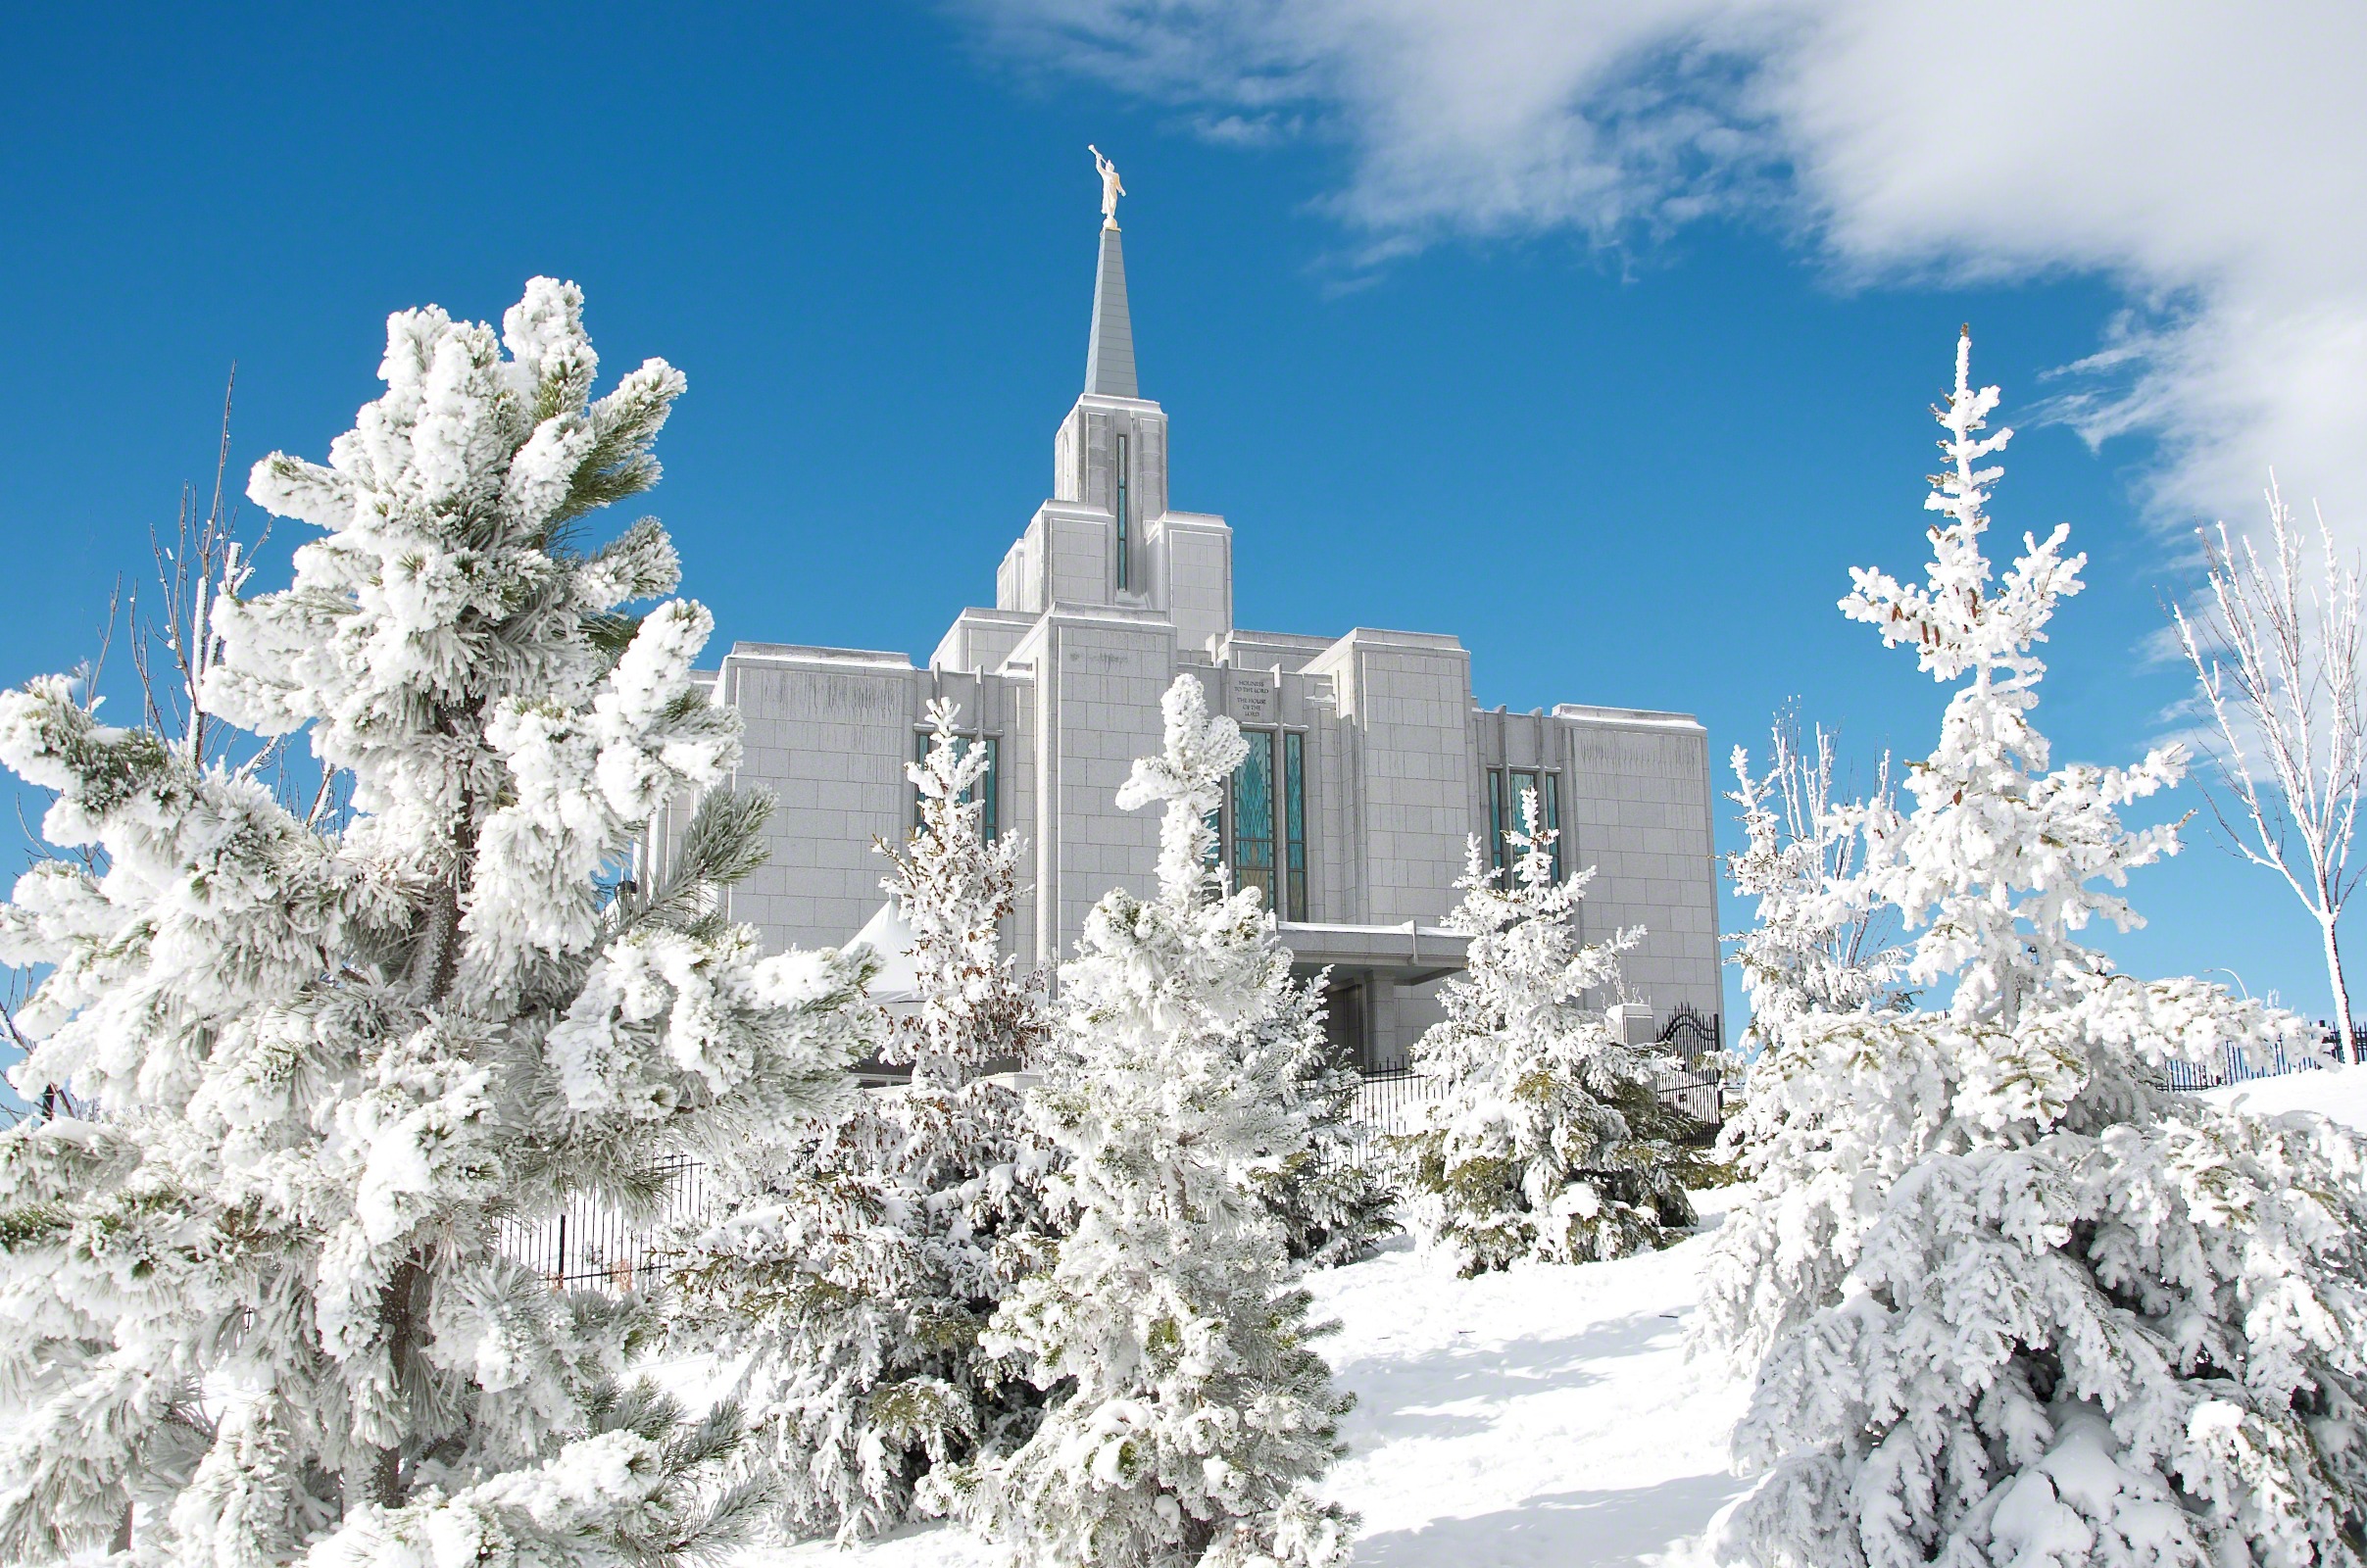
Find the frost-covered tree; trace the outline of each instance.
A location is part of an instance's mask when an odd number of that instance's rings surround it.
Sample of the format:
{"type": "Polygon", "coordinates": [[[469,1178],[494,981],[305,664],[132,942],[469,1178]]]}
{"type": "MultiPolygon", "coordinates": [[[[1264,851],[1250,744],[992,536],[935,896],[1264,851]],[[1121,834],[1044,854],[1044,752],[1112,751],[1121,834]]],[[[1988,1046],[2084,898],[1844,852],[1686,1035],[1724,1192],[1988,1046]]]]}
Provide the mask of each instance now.
{"type": "MultiPolygon", "coordinates": [[[[1895,1047],[1869,1043],[1865,1030],[1873,1013],[1892,1028],[1904,1002],[1898,980],[1907,955],[1880,940],[1899,918],[1862,873],[1858,858],[1867,806],[1835,800],[1832,740],[1816,728],[1813,761],[1789,719],[1777,720],[1769,772],[1754,778],[1741,747],[1733,756],[1747,847],[1728,860],[1736,891],[1756,902],[1756,920],[1732,940],[1752,1012],[1745,1042],[1751,1054],[1744,1096],[1720,1133],[1721,1152],[1767,1197],[1729,1213],[1712,1242],[1702,1304],[1694,1326],[1697,1342],[1747,1359],[1830,1298],[1853,1260],[1867,1216],[1859,1201],[1867,1170],[1886,1182],[1923,1145],[1919,1136],[1865,1115],[1866,1106],[1892,1103],[1853,1086],[1854,1074],[1882,1077],[1896,1068],[1895,1047]]],[[[1870,800],[1886,809],[1891,800],[1887,756],[1870,800]]]]}
{"type": "Polygon", "coordinates": [[[2357,1037],[2339,944],[2339,918],[2367,868],[2349,863],[2363,792],[2367,792],[2367,647],[2362,638],[2362,574],[2358,561],[2342,556],[2321,514],[2319,522],[2320,572],[2304,572],[2305,542],[2272,477],[2268,493],[2270,547],[2266,560],[2249,537],[2233,547],[2224,526],[2201,534],[2211,593],[2193,614],[2175,607],[2174,624],[2217,731],[2211,751],[2225,794],[2211,801],[2227,842],[2251,863],[2277,871],[2318,923],[2342,1054],[2355,1050],[2357,1037]]]}
{"type": "Polygon", "coordinates": [[[1552,830],[1541,826],[1535,791],[1522,795],[1522,828],[1506,836],[1515,853],[1509,880],[1488,868],[1478,839],[1472,839],[1462,900],[1446,924],[1469,939],[1466,969],[1441,989],[1445,1017],[1415,1044],[1416,1065],[1444,1085],[1421,1129],[1395,1142],[1405,1170],[1405,1207],[1416,1238],[1471,1275],[1526,1258],[1569,1262],[1615,1257],[1677,1241],[1696,1217],[1684,1187],[1699,1165],[1686,1141],[1701,1129],[1694,1119],[1660,1101],[1657,1083],[1678,1065],[1668,1051],[1623,1044],[1590,997],[1615,987],[1620,954],[1641,936],[1633,930],[1591,946],[1577,942],[1571,918],[1592,872],[1555,881],[1552,830]]]}
{"type": "Polygon", "coordinates": [[[964,1519],[1031,1565],[1327,1565],[1345,1556],[1348,1517],[1307,1491],[1337,1454],[1336,1421],[1349,1402],[1332,1389],[1281,1232],[1258,1199],[1259,1181],[1304,1145],[1304,1122],[1268,1077],[1258,1040],[1291,1003],[1290,960],[1254,890],[1225,893],[1207,821],[1246,748],[1232,719],[1208,716],[1200,683],[1186,673],[1164,695],[1164,751],[1140,760],[1117,798],[1123,808],[1163,806],[1157,898],[1112,890],[1089,913],[1077,957],[1064,966],[1052,1071],[1031,1105],[1068,1161],[1055,1188],[1072,1222],[1050,1270],[1026,1281],[999,1308],[986,1340],[1055,1396],[1040,1428],[1016,1452],[987,1458],[960,1475],[953,1497],[964,1519]]]}
{"type": "Polygon", "coordinates": [[[1041,985],[999,949],[998,927],[1014,909],[1025,847],[1015,836],[985,841],[976,792],[988,763],[983,748],[962,748],[950,703],[931,706],[932,742],[922,761],[908,766],[920,798],[921,827],[907,846],[880,846],[895,867],[883,884],[912,936],[914,998],[895,1019],[885,1058],[912,1064],[911,1084],[874,1092],[787,1161],[729,1171],[719,1185],[722,1219],[682,1239],[673,1274],[675,1340],[743,1366],[740,1390],[778,1468],[785,1524],[795,1533],[834,1533],[847,1542],[905,1521],[933,1469],[1014,1447],[1031,1432],[1043,1394],[979,1348],[980,1332],[1015,1279],[1046,1262],[1052,1241],[1042,1187],[1055,1152],[1028,1125],[1019,1090],[988,1069],[1034,1058],[1048,1024],[1041,985]]]}
{"type": "Polygon", "coordinates": [[[1706,1315],[1766,1348],[1735,1451],[1763,1481],[1736,1511],[1725,1545],[1732,1556],[1766,1564],[2357,1564],[2366,1520],[2367,1184],[2357,1140],[2318,1117],[2252,1118],[2168,1090],[2163,1065],[2267,1040],[2293,1022],[2192,980],[2145,983],[2120,974],[2073,939],[2094,918],[2135,923],[2112,887],[2177,846],[2172,828],[2126,829],[2117,809],[2177,780],[2182,758],[2166,747],[2133,769],[2048,765],[2048,744],[2030,720],[2044,665],[2030,653],[2082,566],[2057,529],[1995,578],[1982,544],[1994,454],[2011,433],[1980,434],[1998,393],[1970,385],[1968,337],[1958,352],[1926,581],[1908,586],[1862,568],[1843,606],[1943,681],[1957,681],[1933,754],[1909,771],[1910,814],[1877,805],[1863,812],[1864,876],[1916,933],[1905,979],[1947,1005],[1810,1014],[1796,1024],[1793,1093],[1850,1107],[1826,1137],[1765,1165],[1756,1204],[1835,1257],[1803,1271],[1782,1250],[1761,1250],[1712,1274],[1706,1315]]]}
{"type": "MultiPolygon", "coordinates": [[[[1864,880],[1855,876],[1859,816],[1836,798],[1834,740],[1820,724],[1804,741],[1795,714],[1786,711],[1772,726],[1768,772],[1754,778],[1746,749],[1736,746],[1731,760],[1738,786],[1728,797],[1740,807],[1747,847],[1727,859],[1736,893],[1754,901],[1756,916],[1751,928],[1730,938],[1751,1010],[1743,1050],[1754,1058],[1784,1036],[1793,1020],[1814,1011],[1857,1011],[1891,997],[1903,955],[1881,940],[1886,929],[1896,929],[1894,912],[1876,903],[1864,880]]],[[[1891,799],[1887,754],[1880,764],[1871,799],[1880,804],[1891,799]]]]}
{"type": "Polygon", "coordinates": [[[1324,976],[1290,986],[1253,1054],[1271,1060],[1269,1071],[1295,1110],[1288,1129],[1300,1145],[1261,1179],[1259,1189],[1269,1213],[1281,1225],[1292,1258],[1333,1267],[1366,1257],[1395,1227],[1395,1196],[1381,1160],[1363,1158],[1352,1121],[1363,1080],[1356,1063],[1330,1040],[1325,1023],[1324,976]]]}
{"type": "Polygon", "coordinates": [[[713,1481],[742,1432],[729,1408],[689,1419],[627,1376],[653,1318],[645,1300],[558,1288],[503,1253],[499,1228],[587,1194],[630,1211],[659,1197],[667,1160],[767,1136],[833,1099],[856,1046],[861,963],[829,954],[759,958],[754,932],[716,917],[715,890],[759,860],[762,804],[712,795],[665,884],[607,903],[598,877],[672,793],[717,784],[737,760],[737,727],[689,679],[709,616],[679,600],[629,617],[618,607],[671,590],[677,563],[654,520],[588,554],[568,543],[586,515],[656,481],[650,449],[683,378],[652,360],[600,399],[576,289],[537,278],[497,333],[427,308],[391,318],[379,397],[321,466],[275,454],[253,470],[252,497],[323,532],[297,552],[291,588],[214,607],[219,648],[200,694],[213,718],[268,735],[304,732],[320,764],[351,774],[351,820],[333,833],[289,813],[258,780],[144,731],[107,727],[54,677],[0,698],[0,760],[55,796],[43,833],[95,858],[36,864],[0,913],[4,956],[52,966],[25,1018],[39,1040],[17,1081],[65,1085],[94,1112],[0,1136],[0,1557],[37,1562],[110,1544],[186,1565],[649,1562],[672,1559],[747,1514],[756,1493],[713,1481]]]}

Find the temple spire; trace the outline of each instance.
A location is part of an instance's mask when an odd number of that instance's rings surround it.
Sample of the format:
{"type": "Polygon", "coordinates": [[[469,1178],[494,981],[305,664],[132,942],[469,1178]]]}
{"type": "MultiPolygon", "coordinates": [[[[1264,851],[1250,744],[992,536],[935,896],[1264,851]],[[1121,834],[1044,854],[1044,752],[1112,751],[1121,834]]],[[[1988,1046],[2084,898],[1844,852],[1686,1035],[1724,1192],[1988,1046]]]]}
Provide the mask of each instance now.
{"type": "Polygon", "coordinates": [[[1099,260],[1084,393],[1134,399],[1139,397],[1120,236],[1114,222],[1106,222],[1100,232],[1099,260]]]}

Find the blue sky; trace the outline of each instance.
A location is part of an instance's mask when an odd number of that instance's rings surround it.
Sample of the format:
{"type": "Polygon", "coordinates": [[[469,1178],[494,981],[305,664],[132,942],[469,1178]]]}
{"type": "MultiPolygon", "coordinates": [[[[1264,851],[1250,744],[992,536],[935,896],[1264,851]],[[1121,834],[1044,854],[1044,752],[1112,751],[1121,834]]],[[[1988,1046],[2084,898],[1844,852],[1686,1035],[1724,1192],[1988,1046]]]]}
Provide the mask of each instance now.
{"type": "MultiPolygon", "coordinates": [[[[2235,267],[2180,204],[2218,198],[2362,141],[2253,126],[2107,233],[2076,182],[1998,202],[1994,235],[1864,172],[1869,130],[1831,122],[1843,47],[1800,42],[1804,21],[1670,8],[1667,26],[1719,28],[1714,68],[1670,65],[1681,31],[1532,38],[1487,4],[1457,11],[1450,72],[1419,32],[1378,43],[1316,6],[1285,36],[1267,8],[1208,5],[1169,31],[1095,0],[798,8],[768,17],[580,6],[489,20],[474,8],[292,8],[142,16],[60,8],[20,19],[0,70],[7,364],[0,413],[21,454],[0,516],[22,575],[0,634],[0,680],[71,664],[91,649],[111,583],[145,571],[148,525],[169,523],[182,481],[209,481],[224,373],[237,363],[233,471],[274,446],[317,458],[370,396],[386,313],[423,302],[493,319],[536,271],[576,279],[610,371],[661,354],[688,372],[651,508],[669,524],[720,636],[927,651],[960,607],[991,599],[993,565],[1049,485],[1051,433],[1080,385],[1098,211],[1088,139],[1119,162],[1141,383],[1174,421],[1174,502],[1232,521],[1242,624],[1331,633],[1358,624],[1457,632],[1483,704],[1610,703],[1698,712],[1719,757],[1795,695],[1858,756],[1928,748],[1942,694],[1833,609],[1850,564],[1920,565],[1924,484],[1958,322],[2019,423],[1997,512],[2004,532],[2071,521],[2092,587],[2059,616],[2043,718],[2063,760],[2133,760],[2184,686],[2141,652],[2185,576],[2177,540],[2277,461],[2340,510],[2360,421],[2342,397],[2262,402],[2260,370],[2228,351],[2234,320],[2350,353],[2354,278],[2235,267]],[[2117,345],[2104,375],[2063,368],[2117,345]]],[[[2327,999],[2312,930],[2288,893],[2212,846],[2197,825],[2188,854],[2133,887],[2150,929],[2103,944],[2139,971],[2231,970],[2315,1012],[2327,999]]],[[[2082,122],[2040,163],[2110,171],[2136,131],[2082,122]]],[[[1974,193],[2036,189],[2007,162],[1950,172],[1974,193]]],[[[2210,48],[2172,27],[2173,67],[2205,69],[2210,48]]],[[[2347,387],[2342,358],[2302,368],[2347,387]]]]}

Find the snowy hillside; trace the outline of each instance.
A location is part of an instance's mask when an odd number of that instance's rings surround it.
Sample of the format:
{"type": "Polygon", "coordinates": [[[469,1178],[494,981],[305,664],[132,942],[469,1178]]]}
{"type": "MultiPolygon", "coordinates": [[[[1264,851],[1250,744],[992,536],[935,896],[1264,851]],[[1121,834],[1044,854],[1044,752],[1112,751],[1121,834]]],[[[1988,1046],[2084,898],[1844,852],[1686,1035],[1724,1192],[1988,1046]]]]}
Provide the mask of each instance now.
{"type": "MultiPolygon", "coordinates": [[[[1325,1352],[1359,1403],[1343,1428],[1353,1452],[1328,1477],[1325,1492],[1364,1516],[1354,1561],[1361,1568],[1642,1565],[1687,1557],[1679,1547],[1745,1487],[1728,1472],[1726,1440],[1748,1395],[1744,1384],[1684,1356],[1684,1326],[1695,1299],[1705,1236],[1656,1254],[1581,1266],[1530,1266],[1467,1282],[1416,1255],[1405,1242],[1367,1262],[1312,1276],[1319,1313],[1342,1322],[1325,1352]]],[[[993,1559],[957,1531],[928,1527],[845,1554],[824,1544],[746,1554],[742,1568],[837,1563],[853,1568],[970,1568],[993,1559]]],[[[2318,1110],[2367,1132],[2367,1069],[2270,1078],[2211,1095],[2260,1112],[2318,1110]]],[[[1702,1231],[1715,1227],[1737,1193],[1701,1194],[1702,1231]]]]}
{"type": "Polygon", "coordinates": [[[2350,1067],[2333,1070],[2293,1073],[2206,1092],[2208,1097],[2223,1103],[2238,1104],[2256,1114],[2276,1114],[2293,1110],[2312,1110],[2367,1132],[2367,1068],[2350,1067]]]}
{"type": "MultiPolygon", "coordinates": [[[[1704,1247],[1701,1237],[1660,1253],[1588,1266],[1532,1265],[1465,1282],[1400,1242],[1374,1260],[1312,1276],[1318,1311],[1343,1323],[1324,1349],[1358,1403],[1343,1427],[1353,1453],[1332,1472],[1323,1491],[1364,1516],[1355,1563],[1402,1568],[1648,1563],[1702,1526],[1742,1486],[1727,1473],[1726,1438],[1746,1394],[1742,1385],[1686,1360],[1682,1343],[1704,1247]]],[[[747,1567],[828,1561],[882,1568],[983,1564],[993,1559],[955,1531],[926,1528],[844,1555],[825,1544],[749,1554],[747,1567]]],[[[1702,1195],[1704,1230],[1717,1222],[1730,1195],[1702,1195]]]]}

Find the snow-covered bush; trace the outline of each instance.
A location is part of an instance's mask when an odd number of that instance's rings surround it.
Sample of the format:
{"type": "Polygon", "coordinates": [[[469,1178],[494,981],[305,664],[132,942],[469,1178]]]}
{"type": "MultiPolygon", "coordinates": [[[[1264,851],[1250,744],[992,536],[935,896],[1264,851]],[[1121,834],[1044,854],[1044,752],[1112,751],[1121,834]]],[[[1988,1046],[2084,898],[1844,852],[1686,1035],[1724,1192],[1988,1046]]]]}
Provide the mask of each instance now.
{"type": "Polygon", "coordinates": [[[998,926],[1014,908],[1024,846],[1015,836],[985,842],[975,794],[988,762],[983,749],[962,750],[951,704],[930,709],[934,737],[923,761],[908,767],[921,798],[921,828],[906,847],[883,846],[895,868],[884,884],[912,935],[915,990],[882,1055],[913,1064],[912,1083],[864,1095],[853,1112],[783,1163],[727,1170],[717,1185],[720,1221],[681,1239],[672,1279],[675,1343],[715,1351],[745,1368],[741,1390],[778,1465],[785,1521],[793,1531],[855,1539],[905,1521],[930,1470],[1012,1447],[1031,1432],[1043,1394],[979,1348],[979,1333],[1015,1279],[1047,1261],[1052,1241],[1041,1187],[1055,1152],[1029,1127],[1018,1089],[984,1073],[998,1063],[1032,1060],[1048,1023],[1040,985],[998,950],[998,926]]]}
{"type": "Polygon", "coordinates": [[[1305,1146],[1305,1121],[1270,1077],[1275,1019],[1293,1003],[1288,957],[1253,889],[1225,895],[1207,819],[1246,748],[1232,719],[1208,716],[1200,683],[1185,674],[1165,694],[1163,754],[1139,760],[1117,799],[1124,808],[1163,805],[1157,898],[1113,890],[1089,914],[1077,957],[1063,967],[1056,1048],[1030,1105],[1068,1161],[1054,1190],[1072,1219],[1051,1270],[1023,1282],[999,1309],[985,1339],[1054,1396],[1040,1428],[1016,1452],[989,1456],[959,1474],[950,1498],[966,1520],[1031,1565],[1326,1565],[1345,1555],[1348,1519],[1307,1490],[1337,1454],[1336,1421],[1349,1402],[1332,1389],[1281,1232],[1258,1198],[1259,1183],[1305,1146]]]}
{"type": "Polygon", "coordinates": [[[2173,828],[2125,829],[2117,808],[2177,781],[2183,759],[2164,747],[2132,770],[2081,764],[2049,770],[2046,739],[2030,723],[2044,665],[2030,653],[2081,567],[2059,527],[1996,578],[1982,546],[1993,455],[2011,432],[1980,436],[1997,391],[1969,384],[1969,338],[1959,346],[1926,582],[1910,586],[1862,568],[1842,607],[1956,689],[1932,755],[1908,772],[1911,814],[1876,803],[1860,810],[1866,885],[1917,933],[1903,979],[1946,1006],[1805,1010],[1769,1049],[1784,1064],[1777,1091],[1803,1131],[1760,1146],[1756,1211],[1722,1230],[1704,1330],[1746,1353],[1766,1347],[1736,1456],[1764,1479],[1731,1520],[1727,1552],[1765,1564],[2357,1564],[2367,1509],[2367,1178],[2356,1139],[2318,1117],[2251,1118],[2167,1089],[2165,1064],[2267,1042],[2293,1022],[2190,979],[2144,983],[2072,940],[2093,918],[2136,922],[2110,885],[2177,847],[2173,828]]]}
{"type": "Polygon", "coordinates": [[[586,514],[655,483],[650,449],[683,378],[652,360],[599,400],[576,289],[537,278],[497,333],[426,308],[390,318],[381,396],[320,466],[276,454],[256,466],[249,494],[324,533],[299,550],[289,590],[218,606],[221,654],[202,690],[213,717],[270,735],[305,731],[320,764],[351,773],[352,820],[331,834],[293,816],[249,773],[206,766],[154,734],[106,726],[54,677],[0,698],[0,760],[55,796],[43,832],[95,859],[36,864],[0,911],[0,957],[52,966],[24,1019],[40,1040],[15,1081],[67,1086],[95,1115],[0,1133],[0,1558],[32,1562],[117,1542],[152,1560],[200,1564],[665,1561],[747,1513],[751,1494],[712,1483],[740,1429],[728,1408],[692,1422],[624,1379],[652,1318],[645,1301],[556,1288],[502,1252],[498,1227],[587,1194],[629,1210],[659,1195],[666,1160],[781,1130],[836,1096],[859,1039],[860,963],[828,954],[758,958],[754,933],[715,917],[715,889],[760,859],[761,804],[712,796],[668,883],[605,905],[598,879],[669,795],[722,781],[738,757],[737,725],[689,680],[709,616],[677,600],[635,619],[617,608],[672,589],[676,557],[653,520],[587,555],[567,543],[586,514]]]}
{"type": "Polygon", "coordinates": [[[1405,1174],[1405,1207],[1419,1242],[1453,1258],[1466,1276],[1527,1258],[1568,1262],[1616,1257],[1678,1241],[1696,1217],[1684,1187],[1701,1163],[1687,1142],[1701,1129],[1694,1119],[1660,1101],[1658,1083],[1679,1064],[1665,1049],[1629,1047],[1614,1035],[1603,1010],[1589,997],[1616,988],[1619,955],[1641,935],[1629,930],[1603,944],[1578,944],[1570,920],[1592,872],[1556,882],[1553,855],[1554,830],[1541,826],[1535,791],[1522,795],[1522,828],[1506,836],[1516,853],[1508,881],[1489,868],[1478,839],[1471,840],[1462,899],[1446,925],[1469,939],[1466,969],[1441,988],[1445,1017],[1415,1044],[1415,1064],[1444,1085],[1419,1131],[1394,1141],[1405,1174]]]}
{"type": "Polygon", "coordinates": [[[1301,1145],[1258,1181],[1267,1211],[1282,1228],[1292,1258],[1323,1266],[1342,1265],[1371,1255],[1380,1241],[1395,1230],[1395,1194],[1381,1161],[1361,1159],[1352,1121],[1363,1079],[1358,1065],[1328,1039],[1323,1001],[1324,977],[1293,984],[1277,1004],[1256,1054],[1274,1058],[1271,1069],[1294,1110],[1289,1132],[1301,1145]]]}

